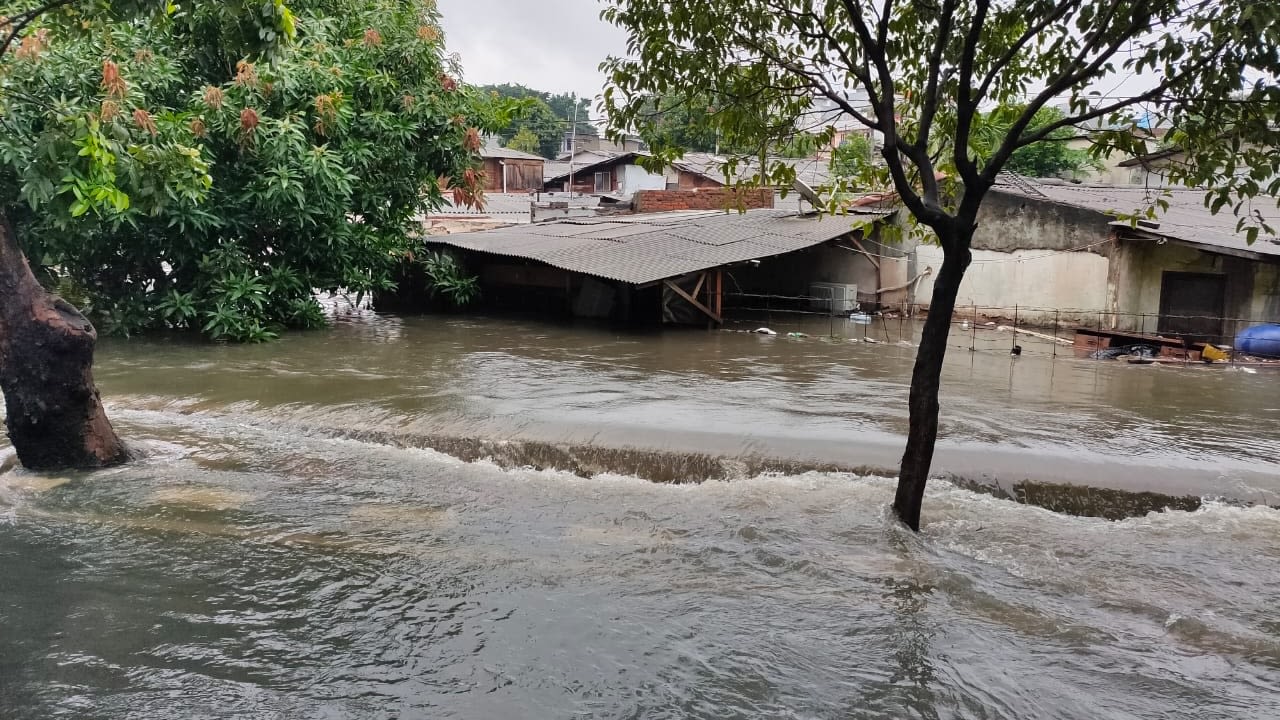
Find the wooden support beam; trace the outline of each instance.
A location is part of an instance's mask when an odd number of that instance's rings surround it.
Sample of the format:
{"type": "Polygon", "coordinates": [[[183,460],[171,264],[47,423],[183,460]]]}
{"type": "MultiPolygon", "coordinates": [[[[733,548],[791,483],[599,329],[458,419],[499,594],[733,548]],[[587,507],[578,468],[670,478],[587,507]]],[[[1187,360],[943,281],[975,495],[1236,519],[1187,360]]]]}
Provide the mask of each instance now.
{"type": "Polygon", "coordinates": [[[715,279],[715,295],[714,308],[717,315],[723,317],[723,270],[717,269],[715,279]]]}
{"type": "Polygon", "coordinates": [[[880,263],[878,259],[865,248],[857,237],[851,237],[851,241],[860,252],[865,255],[876,268],[878,271],[880,268],[880,263]]]}
{"type": "MultiPolygon", "coordinates": [[[[664,280],[664,284],[679,296],[701,311],[717,323],[721,323],[722,321],[720,316],[682,288],[676,282],[669,280],[664,280]]],[[[699,288],[702,286],[700,282],[699,288]]]]}

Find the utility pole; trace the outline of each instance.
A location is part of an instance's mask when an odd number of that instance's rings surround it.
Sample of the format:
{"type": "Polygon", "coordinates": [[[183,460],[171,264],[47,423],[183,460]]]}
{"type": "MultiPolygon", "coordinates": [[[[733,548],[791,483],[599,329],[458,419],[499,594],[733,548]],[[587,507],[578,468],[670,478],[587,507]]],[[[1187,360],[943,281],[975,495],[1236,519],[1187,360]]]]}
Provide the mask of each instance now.
{"type": "Polygon", "coordinates": [[[576,131],[578,104],[575,92],[572,96],[574,108],[572,122],[570,129],[571,134],[569,168],[569,182],[568,189],[570,198],[572,198],[574,185],[574,159],[576,155],[576,131]]]}

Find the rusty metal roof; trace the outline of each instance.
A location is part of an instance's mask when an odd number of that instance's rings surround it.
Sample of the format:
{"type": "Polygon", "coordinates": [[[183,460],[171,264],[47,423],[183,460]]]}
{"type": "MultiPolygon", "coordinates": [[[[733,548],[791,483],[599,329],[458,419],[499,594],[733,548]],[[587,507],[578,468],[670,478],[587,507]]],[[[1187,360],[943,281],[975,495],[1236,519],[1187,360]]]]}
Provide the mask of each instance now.
{"type": "MultiPolygon", "coordinates": [[[[1167,202],[1169,208],[1162,210],[1156,205],[1154,220],[1145,220],[1132,231],[1148,236],[1158,236],[1222,253],[1255,257],[1280,258],[1280,241],[1262,234],[1253,245],[1248,244],[1245,233],[1236,231],[1238,219],[1228,206],[1215,215],[1205,205],[1206,190],[1200,189],[1149,189],[1142,187],[1104,187],[1046,183],[1023,177],[1016,183],[1003,173],[996,190],[1086,209],[1113,216],[1131,216],[1139,214],[1159,200],[1167,202]]],[[[1276,197],[1261,196],[1253,201],[1252,208],[1274,228],[1280,220],[1276,197]]],[[[1117,219],[1112,225],[1123,229],[1131,226],[1126,219],[1117,219]]]]}
{"type": "Polygon", "coordinates": [[[858,221],[873,220],[891,214],[890,210],[865,211],[843,216],[800,215],[791,211],[764,209],[742,213],[719,211],[687,211],[572,219],[430,238],[426,240],[467,250],[537,261],[565,270],[611,280],[640,285],[716,267],[784,254],[812,247],[850,232],[858,221]]]}

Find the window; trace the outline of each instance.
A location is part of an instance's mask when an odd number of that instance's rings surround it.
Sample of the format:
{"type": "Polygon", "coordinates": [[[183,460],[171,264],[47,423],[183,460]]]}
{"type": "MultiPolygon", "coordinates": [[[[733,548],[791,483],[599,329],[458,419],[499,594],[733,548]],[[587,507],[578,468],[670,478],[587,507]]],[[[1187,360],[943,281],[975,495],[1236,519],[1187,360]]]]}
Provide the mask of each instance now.
{"type": "Polygon", "coordinates": [[[611,172],[597,172],[594,176],[594,191],[597,193],[603,193],[611,191],[611,172]]]}

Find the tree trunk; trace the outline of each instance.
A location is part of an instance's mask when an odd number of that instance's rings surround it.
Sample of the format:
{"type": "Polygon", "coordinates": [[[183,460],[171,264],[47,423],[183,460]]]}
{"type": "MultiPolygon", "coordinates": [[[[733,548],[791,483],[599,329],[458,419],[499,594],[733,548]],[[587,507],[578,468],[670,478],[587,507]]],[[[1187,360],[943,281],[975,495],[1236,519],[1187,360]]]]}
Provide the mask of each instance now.
{"type": "Polygon", "coordinates": [[[938,429],[940,376],[947,348],[950,328],[960,285],[972,256],[969,249],[972,230],[955,232],[950,238],[940,236],[944,249],[944,262],[935,284],[914,367],[909,399],[909,429],[906,447],[900,466],[899,480],[893,507],[899,519],[915,531],[919,531],[921,506],[932,462],[938,429]]]}
{"type": "Polygon", "coordinates": [[[6,401],[6,429],[20,461],[28,469],[45,471],[78,468],[100,468],[124,461],[128,453],[105,415],[92,375],[93,354],[97,336],[92,324],[75,308],[61,298],[45,292],[33,276],[6,217],[0,214],[0,388],[6,401]]]}

